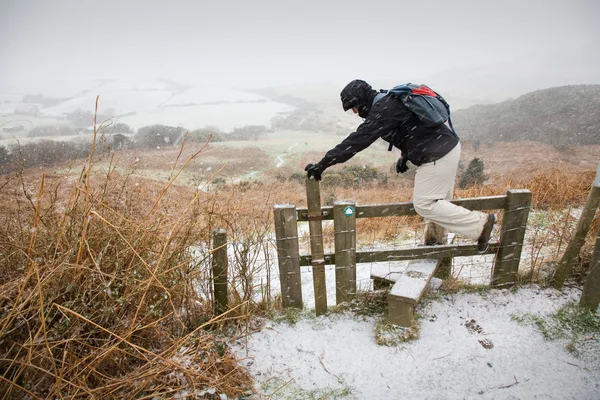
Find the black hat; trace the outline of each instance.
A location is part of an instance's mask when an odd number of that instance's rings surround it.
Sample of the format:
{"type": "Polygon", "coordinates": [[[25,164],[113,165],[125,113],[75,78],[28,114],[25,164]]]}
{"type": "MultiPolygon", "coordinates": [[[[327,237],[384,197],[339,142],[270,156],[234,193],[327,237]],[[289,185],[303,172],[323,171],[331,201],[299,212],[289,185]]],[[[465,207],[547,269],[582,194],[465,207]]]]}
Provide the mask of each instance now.
{"type": "Polygon", "coordinates": [[[348,111],[350,109],[354,107],[360,107],[367,99],[369,93],[373,91],[372,87],[369,84],[362,80],[357,80],[352,81],[342,90],[340,94],[343,107],[344,111],[348,111]]]}

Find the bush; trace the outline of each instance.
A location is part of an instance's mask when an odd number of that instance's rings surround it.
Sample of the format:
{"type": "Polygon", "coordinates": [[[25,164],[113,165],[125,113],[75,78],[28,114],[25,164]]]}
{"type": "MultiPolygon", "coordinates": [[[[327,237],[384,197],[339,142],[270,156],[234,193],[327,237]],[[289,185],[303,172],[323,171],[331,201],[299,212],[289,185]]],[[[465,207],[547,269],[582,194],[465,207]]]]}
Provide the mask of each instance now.
{"type": "Polygon", "coordinates": [[[112,136],[112,143],[113,149],[118,150],[116,149],[130,148],[133,143],[133,141],[126,136],[122,134],[119,133],[112,136]]]}
{"type": "Polygon", "coordinates": [[[202,143],[206,143],[210,139],[211,142],[219,142],[225,140],[224,136],[217,127],[205,127],[203,128],[197,129],[189,133],[188,137],[190,141],[202,143]]]}
{"type": "Polygon", "coordinates": [[[483,160],[477,158],[473,158],[470,162],[465,172],[461,176],[459,180],[459,188],[462,189],[477,185],[481,185],[488,177],[484,174],[484,165],[483,160]]]}
{"type": "Polygon", "coordinates": [[[138,146],[145,147],[158,147],[168,145],[174,145],[180,142],[186,131],[184,128],[180,127],[167,126],[158,124],[140,128],[135,137],[135,141],[138,146]]]}

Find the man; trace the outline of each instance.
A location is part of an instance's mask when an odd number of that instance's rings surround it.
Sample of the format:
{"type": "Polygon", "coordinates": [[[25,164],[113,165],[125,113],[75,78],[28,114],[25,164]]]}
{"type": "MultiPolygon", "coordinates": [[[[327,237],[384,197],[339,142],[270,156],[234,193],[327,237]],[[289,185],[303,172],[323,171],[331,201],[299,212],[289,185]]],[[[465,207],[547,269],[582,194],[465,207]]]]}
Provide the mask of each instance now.
{"type": "Polygon", "coordinates": [[[407,108],[399,97],[391,94],[376,97],[379,93],[363,80],[353,80],[341,91],[341,99],[344,111],[352,110],[364,120],[362,124],[339,144],[325,154],[321,161],[315,164],[308,164],[305,169],[309,178],[320,180],[324,170],[332,165],[345,162],[380,138],[401,150],[402,155],[396,166],[397,172],[403,173],[408,170],[407,161],[417,166],[413,195],[413,203],[416,212],[427,220],[470,239],[477,239],[477,248],[480,253],[484,253],[488,248],[490,238],[496,219],[495,215],[466,209],[450,202],[460,157],[461,147],[459,139],[452,129],[445,124],[429,128],[412,112],[407,108]]]}

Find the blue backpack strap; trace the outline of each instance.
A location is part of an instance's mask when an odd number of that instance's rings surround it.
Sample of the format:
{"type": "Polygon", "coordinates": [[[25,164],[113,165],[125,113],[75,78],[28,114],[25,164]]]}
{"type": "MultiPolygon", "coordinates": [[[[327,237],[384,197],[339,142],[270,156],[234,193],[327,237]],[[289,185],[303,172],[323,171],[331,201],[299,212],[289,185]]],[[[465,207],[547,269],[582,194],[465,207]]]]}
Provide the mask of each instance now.
{"type": "Polygon", "coordinates": [[[375,97],[372,104],[373,105],[376,103],[388,94],[388,91],[386,90],[381,89],[380,92],[375,97]]]}

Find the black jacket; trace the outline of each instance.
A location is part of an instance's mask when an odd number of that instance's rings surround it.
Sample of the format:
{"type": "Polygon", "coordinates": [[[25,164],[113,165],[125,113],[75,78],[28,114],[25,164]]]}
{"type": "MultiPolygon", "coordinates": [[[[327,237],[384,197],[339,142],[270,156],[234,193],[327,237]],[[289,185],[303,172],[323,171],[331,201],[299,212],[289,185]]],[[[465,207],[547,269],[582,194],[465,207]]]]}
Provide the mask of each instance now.
{"type": "Polygon", "coordinates": [[[373,100],[377,93],[364,81],[353,81],[341,93],[342,101],[344,109],[349,109],[349,105],[359,107],[360,114],[365,120],[357,129],[327,153],[319,163],[324,169],[332,165],[345,162],[380,138],[401,150],[403,156],[417,166],[440,159],[451,151],[457,144],[459,140],[449,127],[443,125],[432,128],[425,127],[416,116],[404,106],[401,100],[391,95],[387,95],[373,105],[373,100]]]}

